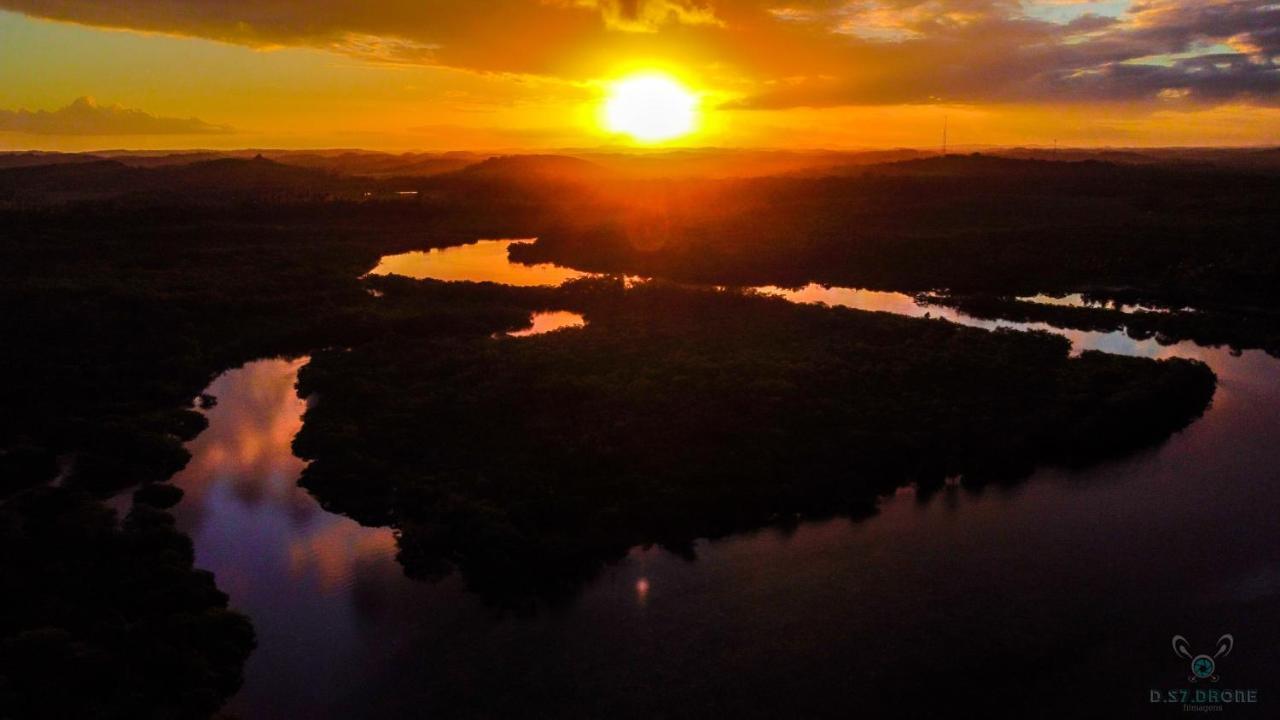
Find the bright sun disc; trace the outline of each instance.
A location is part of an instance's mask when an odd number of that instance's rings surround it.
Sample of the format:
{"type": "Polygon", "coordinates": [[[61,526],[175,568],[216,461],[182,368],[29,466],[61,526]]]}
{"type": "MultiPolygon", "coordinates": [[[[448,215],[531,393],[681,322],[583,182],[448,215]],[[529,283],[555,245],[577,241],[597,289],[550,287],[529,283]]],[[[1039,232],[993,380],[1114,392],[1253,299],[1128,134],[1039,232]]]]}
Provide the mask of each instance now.
{"type": "Polygon", "coordinates": [[[604,106],[604,124],[608,130],[629,135],[638,141],[655,142],[675,138],[691,132],[696,125],[698,97],[676,81],[666,76],[651,74],[626,78],[613,83],[604,106]]]}

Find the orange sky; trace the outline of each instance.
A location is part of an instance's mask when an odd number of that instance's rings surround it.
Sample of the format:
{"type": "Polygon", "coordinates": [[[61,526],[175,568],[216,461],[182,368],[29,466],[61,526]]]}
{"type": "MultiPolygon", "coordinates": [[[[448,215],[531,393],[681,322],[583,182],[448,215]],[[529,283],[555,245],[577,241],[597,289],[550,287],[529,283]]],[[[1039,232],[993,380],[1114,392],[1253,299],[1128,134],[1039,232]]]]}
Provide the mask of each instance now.
{"type": "Polygon", "coordinates": [[[1280,124],[1280,6],[1271,0],[405,0],[362,2],[352,0],[0,0],[0,149],[347,147],[386,149],[543,149],[632,143],[601,127],[599,110],[611,82],[630,73],[655,70],[674,76],[700,96],[699,130],[671,144],[793,148],[931,147],[938,144],[945,115],[955,144],[1171,145],[1276,144],[1280,124]]]}

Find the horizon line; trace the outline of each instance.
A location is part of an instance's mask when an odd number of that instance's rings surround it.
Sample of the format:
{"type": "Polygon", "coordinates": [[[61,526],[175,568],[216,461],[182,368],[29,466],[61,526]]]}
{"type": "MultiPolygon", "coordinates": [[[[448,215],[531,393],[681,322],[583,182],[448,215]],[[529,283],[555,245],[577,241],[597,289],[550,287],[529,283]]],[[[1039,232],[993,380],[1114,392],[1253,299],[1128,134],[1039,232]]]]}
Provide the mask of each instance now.
{"type": "MultiPolygon", "coordinates": [[[[639,147],[602,145],[589,147],[457,149],[379,149],[355,146],[261,147],[216,148],[200,147],[152,149],[144,148],[108,147],[87,150],[29,149],[0,149],[0,155],[74,155],[125,154],[163,156],[190,154],[283,153],[357,153],[391,155],[447,155],[452,154],[505,155],[609,154],[654,155],[687,152],[725,152],[791,154],[863,154],[879,152],[909,151],[938,155],[944,155],[937,147],[907,146],[887,146],[852,148],[813,147],[805,148],[752,147],[748,146],[693,146],[639,147]]],[[[1253,144],[1123,145],[1064,145],[971,143],[950,146],[947,154],[969,151],[992,150],[1040,150],[1054,152],[1088,151],[1093,152],[1116,151],[1143,152],[1207,150],[1232,150],[1245,151],[1280,150],[1280,143],[1253,144]]]]}

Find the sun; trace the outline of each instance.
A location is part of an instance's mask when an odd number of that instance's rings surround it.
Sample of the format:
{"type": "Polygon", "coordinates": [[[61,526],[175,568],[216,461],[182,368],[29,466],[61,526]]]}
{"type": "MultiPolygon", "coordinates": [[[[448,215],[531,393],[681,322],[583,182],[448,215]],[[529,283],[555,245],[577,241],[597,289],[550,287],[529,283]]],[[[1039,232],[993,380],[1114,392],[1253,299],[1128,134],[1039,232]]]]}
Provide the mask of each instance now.
{"type": "Polygon", "coordinates": [[[651,143],[673,139],[688,134],[697,127],[699,97],[670,76],[656,73],[647,73],[628,76],[612,83],[603,108],[603,124],[609,131],[625,134],[640,142],[651,143]]]}

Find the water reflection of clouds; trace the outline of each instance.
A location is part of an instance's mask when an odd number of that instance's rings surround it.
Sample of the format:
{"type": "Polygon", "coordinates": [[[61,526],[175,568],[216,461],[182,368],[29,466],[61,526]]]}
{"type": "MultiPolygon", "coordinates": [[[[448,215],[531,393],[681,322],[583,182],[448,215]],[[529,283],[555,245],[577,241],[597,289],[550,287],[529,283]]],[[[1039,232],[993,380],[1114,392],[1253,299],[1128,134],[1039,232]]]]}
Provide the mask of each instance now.
{"type": "MultiPolygon", "coordinates": [[[[817,681],[842,682],[858,669],[838,656],[839,647],[928,648],[953,629],[958,612],[975,622],[974,631],[1018,643],[1024,636],[1005,627],[1011,603],[1037,629],[1051,630],[1107,598],[1130,597],[1155,611],[1182,611],[1178,586],[1186,576],[1252,596],[1274,592],[1275,582],[1257,548],[1277,546],[1274,516],[1280,504],[1274,484],[1255,481],[1280,461],[1273,438],[1280,427],[1280,361],[1254,350],[1235,357],[1226,350],[1129,338],[1124,334],[1056,330],[1048,326],[976,320],[946,308],[919,305],[909,294],[811,286],[797,290],[761,289],[799,301],[939,318],[980,327],[1039,328],[1066,335],[1076,348],[1155,357],[1181,356],[1206,360],[1223,382],[1207,416],[1156,449],[1081,471],[1042,468],[1031,481],[1009,488],[950,487],[926,498],[907,488],[884,500],[875,520],[834,519],[696,541],[697,563],[656,547],[634,548],[550,618],[496,618],[482,611],[456,575],[437,585],[408,581],[395,559],[394,534],[325,512],[295,482],[304,465],[289,449],[305,407],[292,388],[301,360],[260,361],[221,376],[210,389],[221,401],[209,414],[211,426],[191,445],[192,464],[175,480],[190,493],[177,510],[204,518],[194,529],[198,560],[256,621],[260,645],[247,669],[247,685],[230,710],[262,717],[347,717],[382,702],[399,710],[456,688],[534,693],[587,686],[615,692],[628,676],[617,668],[663,668],[676,686],[704,670],[710,648],[723,647],[745,671],[766,672],[780,666],[806,668],[817,681]],[[759,637],[787,638],[787,642],[761,645],[759,637]]],[[[917,659],[888,656],[875,659],[886,667],[917,659]]]]}
{"type": "Polygon", "coordinates": [[[1019,301],[1064,307],[1110,309],[1125,313],[1135,313],[1139,312],[1167,314],[1173,312],[1173,309],[1139,304],[1126,304],[1114,300],[1092,299],[1087,299],[1080,293],[1072,293],[1059,297],[1043,294],[1030,296],[1016,297],[1019,301]]]}
{"type": "MultiPolygon", "coordinates": [[[[216,542],[199,542],[198,548],[237,554],[248,537],[257,536],[264,542],[258,552],[282,552],[283,564],[278,568],[291,580],[313,579],[325,591],[348,584],[352,566],[363,557],[393,557],[395,541],[389,529],[367,528],[343,517],[326,513],[296,482],[306,463],[293,455],[290,443],[302,425],[305,402],[297,396],[294,387],[298,370],[308,359],[263,360],[223,374],[207,390],[220,400],[208,413],[209,428],[188,445],[193,460],[173,481],[188,493],[176,511],[186,529],[204,539],[218,533],[216,542]],[[203,522],[211,515],[218,521],[206,529],[203,522]]],[[[220,566],[225,558],[207,557],[209,563],[220,566]]]]}
{"type": "Polygon", "coordinates": [[[298,535],[290,539],[287,551],[289,562],[289,576],[296,581],[306,579],[314,581],[324,592],[329,593],[339,589],[348,589],[354,582],[355,569],[360,563],[395,559],[396,541],[391,531],[375,528],[366,528],[350,522],[329,523],[313,532],[298,535]]]}
{"type": "Polygon", "coordinates": [[[914,317],[921,317],[927,314],[938,315],[938,311],[918,304],[914,297],[901,293],[869,290],[854,288],[821,285],[816,283],[812,283],[797,289],[782,288],[775,286],[762,286],[753,289],[759,293],[782,298],[794,303],[805,304],[817,304],[871,311],[880,311],[914,317]]]}
{"type": "Polygon", "coordinates": [[[396,541],[390,528],[367,528],[341,515],[328,513],[296,482],[306,463],[292,455],[291,441],[301,427],[305,403],[295,393],[296,374],[307,358],[259,360],[220,375],[207,391],[218,397],[218,404],[207,411],[209,427],[187,446],[193,460],[173,481],[187,493],[174,511],[181,528],[193,536],[197,566],[214,572],[221,587],[230,595],[232,606],[249,614],[257,627],[259,646],[248,663],[246,688],[233,701],[233,707],[254,708],[260,713],[281,703],[309,702],[342,690],[355,674],[349,661],[363,651],[366,627],[381,604],[375,598],[389,594],[413,595],[402,586],[410,584],[395,561],[396,541]]]}
{"type": "Polygon", "coordinates": [[[306,463],[292,455],[290,445],[301,425],[305,404],[293,391],[297,371],[308,359],[257,361],[223,374],[212,383],[207,391],[219,399],[219,403],[206,412],[210,426],[186,447],[192,455],[190,463],[172,481],[187,492],[187,499],[175,511],[189,531],[200,527],[209,491],[216,486],[231,491],[241,504],[253,506],[270,500],[288,507],[292,516],[304,517],[315,504],[298,495],[296,479],[306,463]]]}
{"type": "Polygon", "coordinates": [[[795,303],[816,304],[870,311],[881,311],[905,316],[941,318],[958,324],[990,330],[1002,328],[1018,330],[1038,330],[1062,335],[1071,341],[1074,355],[1089,349],[1108,353],[1148,357],[1191,356],[1197,346],[1191,343],[1164,346],[1152,338],[1135,340],[1122,331],[1100,332],[1061,329],[1045,323],[1023,323],[1005,320],[992,320],[975,318],[947,306],[920,303],[913,296],[902,293],[810,284],[798,289],[787,289],[769,285],[755,289],[763,294],[780,297],[795,303]]]}

